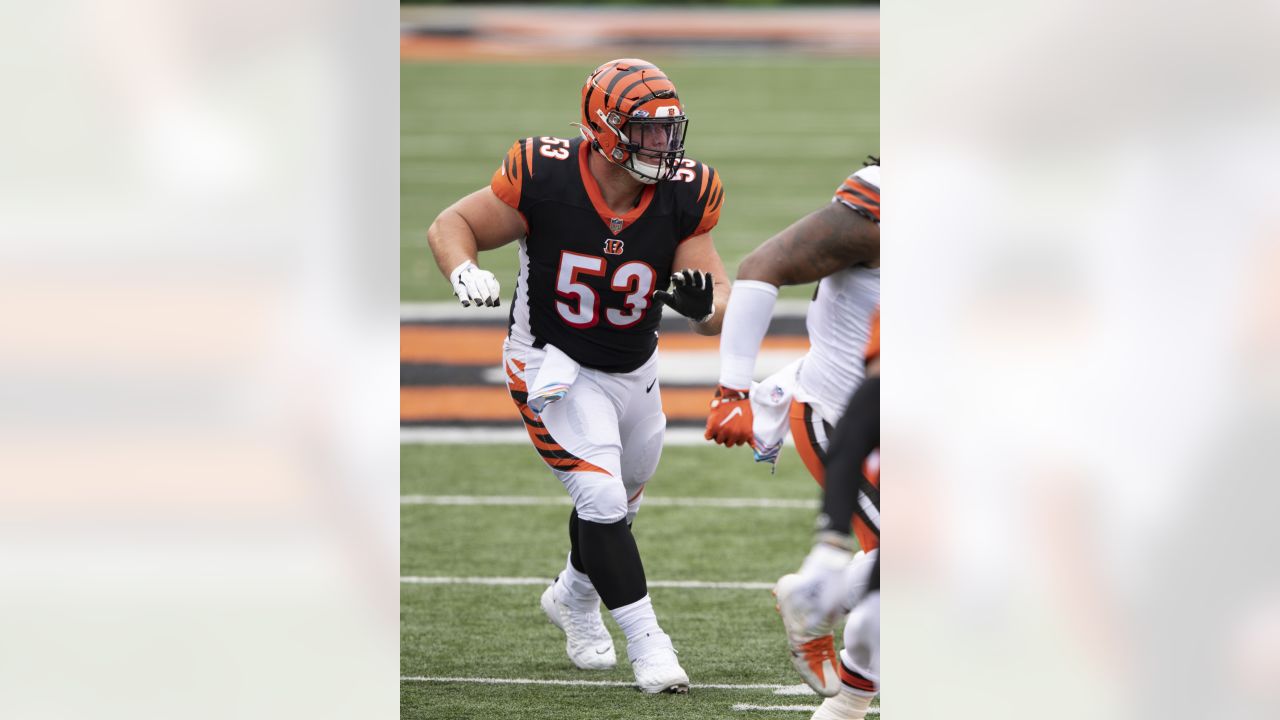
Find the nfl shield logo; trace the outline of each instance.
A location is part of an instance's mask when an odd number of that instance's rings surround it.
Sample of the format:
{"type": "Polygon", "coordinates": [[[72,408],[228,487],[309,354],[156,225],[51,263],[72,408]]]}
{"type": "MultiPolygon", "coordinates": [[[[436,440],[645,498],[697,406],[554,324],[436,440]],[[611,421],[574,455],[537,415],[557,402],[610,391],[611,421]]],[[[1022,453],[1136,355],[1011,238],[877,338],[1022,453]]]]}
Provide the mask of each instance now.
{"type": "Polygon", "coordinates": [[[623,220],[615,217],[610,220],[609,224],[612,234],[618,234],[621,230],[623,226],[623,220]]]}

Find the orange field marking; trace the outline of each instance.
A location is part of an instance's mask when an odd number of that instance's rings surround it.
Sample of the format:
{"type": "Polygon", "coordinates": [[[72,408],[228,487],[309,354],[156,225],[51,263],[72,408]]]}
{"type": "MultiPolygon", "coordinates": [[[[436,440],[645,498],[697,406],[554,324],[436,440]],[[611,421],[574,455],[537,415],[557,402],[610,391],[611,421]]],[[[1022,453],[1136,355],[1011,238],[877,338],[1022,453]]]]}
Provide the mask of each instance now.
{"type": "MultiPolygon", "coordinates": [[[[402,421],[496,421],[509,420],[513,426],[520,423],[519,412],[505,387],[487,386],[447,387],[402,387],[400,391],[401,406],[400,415],[402,421]]],[[[705,418],[714,389],[708,388],[674,388],[662,390],[663,408],[669,420],[701,420],[705,418]]]]}
{"type": "MultiPolygon", "coordinates": [[[[408,325],[401,325],[400,362],[469,365],[497,365],[501,363],[502,343],[507,331],[504,327],[408,325]]],[[[668,333],[661,338],[659,348],[666,351],[718,351],[719,336],[703,336],[690,333],[668,333]]],[[[762,346],[764,350],[805,350],[809,347],[805,336],[776,336],[766,338],[762,346]]]]}
{"type": "Polygon", "coordinates": [[[400,331],[400,362],[423,363],[501,365],[502,345],[507,329],[501,326],[424,326],[402,325],[400,331]]]}

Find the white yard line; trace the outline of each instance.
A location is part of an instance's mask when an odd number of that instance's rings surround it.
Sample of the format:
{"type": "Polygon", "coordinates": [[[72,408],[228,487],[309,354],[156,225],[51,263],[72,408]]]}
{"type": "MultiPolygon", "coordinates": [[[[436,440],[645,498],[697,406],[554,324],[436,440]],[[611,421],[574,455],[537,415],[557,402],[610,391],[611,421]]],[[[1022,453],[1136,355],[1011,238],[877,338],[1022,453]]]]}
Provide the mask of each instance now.
{"type": "Polygon", "coordinates": [[[783,696],[815,696],[816,692],[806,684],[802,683],[794,685],[785,686],[775,690],[773,694],[783,696]]]}
{"type": "MultiPolygon", "coordinates": [[[[727,509],[748,508],[779,509],[792,509],[812,511],[819,509],[819,502],[814,500],[763,498],[667,497],[646,497],[643,504],[647,507],[717,508],[727,509]]],[[[571,499],[567,496],[524,496],[418,495],[400,496],[400,505],[481,506],[571,506],[571,499]]]]}
{"type": "MultiPolygon", "coordinates": [[[[401,682],[470,683],[474,684],[580,686],[625,687],[634,687],[636,683],[624,681],[576,680],[517,678],[442,677],[423,676],[401,676],[401,682]]],[[[705,684],[693,683],[690,688],[697,689],[757,690],[776,690],[784,686],[773,684],[705,684]]]]}
{"type": "MultiPolygon", "coordinates": [[[[745,712],[754,711],[783,712],[803,712],[812,713],[820,706],[814,705],[782,705],[778,706],[762,705],[743,703],[737,703],[732,706],[733,711],[745,712]]],[[[870,707],[867,712],[868,715],[879,715],[880,711],[879,707],[870,707]]]]}
{"type": "MultiPolygon", "coordinates": [[[[515,444],[526,445],[530,442],[528,434],[515,417],[512,427],[460,427],[452,426],[430,427],[401,427],[400,444],[444,444],[453,445],[476,444],[515,444]]],[[[695,427],[669,428],[666,432],[664,444],[668,446],[705,446],[709,448],[716,448],[714,444],[704,438],[704,429],[695,427]]]]}
{"type": "MultiPolygon", "coordinates": [[[[445,585],[520,586],[524,585],[543,586],[550,584],[553,578],[545,577],[462,577],[440,576],[401,576],[400,580],[401,584],[445,585]]],[[[708,581],[658,580],[647,580],[648,587],[687,589],[765,590],[773,589],[774,582],[730,582],[708,581]]]]}

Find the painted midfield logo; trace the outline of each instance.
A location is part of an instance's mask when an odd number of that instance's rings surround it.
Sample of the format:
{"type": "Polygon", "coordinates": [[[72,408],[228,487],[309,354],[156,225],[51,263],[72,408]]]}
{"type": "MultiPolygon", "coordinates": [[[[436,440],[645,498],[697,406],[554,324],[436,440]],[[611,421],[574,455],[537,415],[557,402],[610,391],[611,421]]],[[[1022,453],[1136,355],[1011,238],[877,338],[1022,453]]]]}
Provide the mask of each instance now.
{"type": "Polygon", "coordinates": [[[605,239],[603,252],[608,255],[623,255],[624,245],[623,241],[616,239],[605,239]]]}

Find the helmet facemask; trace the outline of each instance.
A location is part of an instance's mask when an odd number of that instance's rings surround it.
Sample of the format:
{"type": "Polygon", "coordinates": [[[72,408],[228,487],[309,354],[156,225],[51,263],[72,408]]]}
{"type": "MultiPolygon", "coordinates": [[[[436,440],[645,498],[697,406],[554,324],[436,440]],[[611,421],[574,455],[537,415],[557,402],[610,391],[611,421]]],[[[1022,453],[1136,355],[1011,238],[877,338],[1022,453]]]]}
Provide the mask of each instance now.
{"type": "Polygon", "coordinates": [[[684,141],[687,125],[687,117],[681,116],[655,118],[631,116],[619,131],[619,148],[627,153],[625,160],[617,163],[628,171],[640,182],[653,183],[671,178],[674,174],[677,165],[684,155],[684,141]]]}

